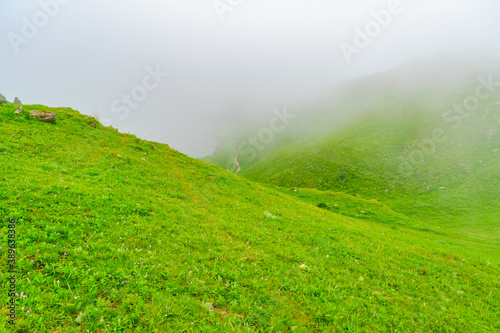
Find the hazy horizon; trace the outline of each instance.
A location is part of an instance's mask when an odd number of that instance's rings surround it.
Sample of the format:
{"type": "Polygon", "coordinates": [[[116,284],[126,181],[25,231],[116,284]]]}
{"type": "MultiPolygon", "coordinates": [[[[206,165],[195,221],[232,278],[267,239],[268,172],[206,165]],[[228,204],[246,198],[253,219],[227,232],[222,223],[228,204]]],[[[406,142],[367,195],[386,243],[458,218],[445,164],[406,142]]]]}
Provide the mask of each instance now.
{"type": "Polygon", "coordinates": [[[247,115],[272,113],[275,108],[295,109],[325,95],[338,82],[387,70],[416,59],[443,54],[451,55],[478,50],[498,54],[500,42],[495,35],[500,24],[495,16],[500,8],[500,4],[491,0],[475,1],[374,1],[334,2],[314,0],[310,1],[199,1],[188,3],[180,1],[98,1],[44,0],[4,3],[0,5],[0,19],[3,72],[1,77],[0,92],[10,100],[19,97],[23,103],[71,107],[87,115],[98,114],[104,123],[146,139],[165,142],[175,149],[197,158],[212,153],[219,136],[247,115]]]}

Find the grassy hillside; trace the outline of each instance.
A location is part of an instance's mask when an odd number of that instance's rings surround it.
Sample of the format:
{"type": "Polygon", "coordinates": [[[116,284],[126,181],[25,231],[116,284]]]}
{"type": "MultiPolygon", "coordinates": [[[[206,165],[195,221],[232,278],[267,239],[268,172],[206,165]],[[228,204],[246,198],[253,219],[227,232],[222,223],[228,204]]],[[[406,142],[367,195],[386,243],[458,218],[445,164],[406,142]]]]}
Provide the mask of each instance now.
{"type": "MultiPolygon", "coordinates": [[[[379,203],[362,201],[359,207],[352,205],[337,212],[331,207],[336,203],[322,198],[323,208],[234,175],[218,167],[187,157],[162,144],[146,141],[101,125],[71,109],[25,105],[24,110],[48,110],[57,112],[56,124],[43,123],[28,116],[12,114],[17,106],[0,104],[0,214],[2,218],[0,252],[2,282],[0,331],[29,332],[181,332],[395,332],[490,332],[500,330],[498,319],[500,310],[498,247],[487,242],[410,228],[404,225],[404,218],[379,203]],[[7,222],[9,218],[17,219],[17,323],[14,328],[7,323],[7,222]],[[368,215],[355,219],[355,209],[364,210],[368,215]]],[[[351,198],[339,196],[346,206],[351,198]]]]}
{"type": "MultiPolygon", "coordinates": [[[[336,91],[343,91],[336,103],[302,112],[287,130],[276,135],[276,139],[257,157],[247,161],[244,154],[240,154],[241,174],[250,179],[282,187],[314,188],[320,190],[355,194],[366,199],[376,199],[419,223],[427,223],[432,229],[436,226],[455,229],[470,235],[500,240],[500,204],[497,199],[500,193],[500,98],[498,58],[480,62],[413,64],[388,72],[349,82],[336,91]],[[477,92],[488,97],[477,101],[477,92]],[[494,82],[486,86],[482,84],[485,80],[494,82]]],[[[231,156],[226,156],[226,164],[230,164],[231,156]]],[[[218,159],[224,151],[222,144],[218,159]]]]}
{"type": "Polygon", "coordinates": [[[375,198],[406,214],[420,218],[431,218],[450,227],[458,227],[457,222],[463,221],[463,226],[477,226],[478,230],[500,222],[500,207],[497,198],[500,193],[500,150],[500,135],[487,136],[498,123],[497,118],[476,119],[458,132],[444,132],[446,124],[424,126],[417,119],[417,115],[407,108],[395,108],[399,116],[408,117],[404,120],[394,120],[394,115],[384,110],[377,114],[369,116],[346,129],[309,145],[290,145],[269,152],[254,164],[242,170],[241,174],[255,180],[285,187],[294,186],[357,194],[368,199],[375,198]],[[443,131],[439,142],[431,140],[434,130],[443,131]],[[470,215],[474,215],[474,219],[466,222],[470,215]],[[478,224],[480,220],[486,222],[478,224]]]}

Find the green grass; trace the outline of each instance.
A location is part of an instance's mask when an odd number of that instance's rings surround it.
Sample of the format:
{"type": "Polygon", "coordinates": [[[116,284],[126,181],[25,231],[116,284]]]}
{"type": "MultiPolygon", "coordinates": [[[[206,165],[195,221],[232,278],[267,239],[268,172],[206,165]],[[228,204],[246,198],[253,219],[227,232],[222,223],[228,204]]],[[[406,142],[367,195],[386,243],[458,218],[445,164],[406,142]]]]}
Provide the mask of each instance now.
{"type": "Polygon", "coordinates": [[[340,192],[335,192],[323,191],[312,189],[307,189],[293,188],[289,189],[270,186],[269,187],[287,194],[298,198],[303,201],[313,204],[328,211],[342,215],[360,219],[363,219],[375,222],[397,224],[403,226],[412,226],[417,222],[410,219],[406,216],[395,212],[387,206],[374,199],[367,200],[351,195],[340,192]]]}
{"type": "Polygon", "coordinates": [[[217,167],[188,157],[158,143],[146,141],[98,124],[96,128],[89,126],[94,120],[69,109],[25,105],[25,111],[37,109],[57,112],[57,123],[49,124],[14,114],[15,105],[0,105],[0,202],[1,230],[0,271],[2,278],[0,331],[21,332],[281,332],[491,332],[499,330],[499,288],[500,262],[494,255],[497,244],[418,229],[400,222],[409,220],[378,202],[337,194],[327,198],[310,191],[298,191],[312,201],[267,188],[217,167]],[[17,264],[18,320],[14,328],[7,323],[7,218],[17,218],[17,264]],[[313,200],[319,199],[331,210],[319,208],[313,200]],[[356,217],[355,210],[365,210],[366,215],[356,217]],[[339,212],[331,208],[336,202],[340,205],[339,212]]]}
{"type": "MultiPolygon", "coordinates": [[[[458,113],[452,113],[446,117],[442,116],[451,110],[452,105],[466,101],[476,90],[478,83],[477,76],[452,89],[424,88],[401,91],[393,87],[378,87],[377,80],[367,81],[368,88],[351,87],[352,91],[334,107],[313,109],[302,112],[287,130],[276,135],[276,139],[256,159],[246,160],[243,152],[239,157],[242,168],[240,175],[252,180],[285,188],[296,187],[351,194],[367,199],[375,199],[385,204],[396,212],[434,228],[448,228],[475,237],[488,238],[496,242],[500,242],[500,203],[497,199],[500,194],[500,108],[497,103],[500,99],[500,90],[496,90],[475,112],[467,112],[461,120],[457,120],[458,113]],[[340,129],[338,123],[355,110],[357,114],[348,121],[344,120],[340,129]],[[337,114],[337,119],[329,113],[337,114]]],[[[227,154],[224,161],[224,144],[216,152],[217,159],[205,159],[224,167],[231,164],[232,156],[227,154]]],[[[233,141],[246,140],[243,136],[233,141]]]]}

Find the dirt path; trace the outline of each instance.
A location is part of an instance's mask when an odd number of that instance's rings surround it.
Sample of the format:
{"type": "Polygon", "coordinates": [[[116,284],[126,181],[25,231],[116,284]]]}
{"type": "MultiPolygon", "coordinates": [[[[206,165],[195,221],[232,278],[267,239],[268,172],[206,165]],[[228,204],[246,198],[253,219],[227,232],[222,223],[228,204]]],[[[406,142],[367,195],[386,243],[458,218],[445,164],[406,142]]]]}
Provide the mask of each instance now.
{"type": "Polygon", "coordinates": [[[237,165],[237,169],[235,173],[237,173],[241,170],[241,166],[237,159],[238,158],[238,154],[239,154],[237,150],[236,152],[234,145],[232,148],[235,153],[234,160],[235,164],[237,165]]]}

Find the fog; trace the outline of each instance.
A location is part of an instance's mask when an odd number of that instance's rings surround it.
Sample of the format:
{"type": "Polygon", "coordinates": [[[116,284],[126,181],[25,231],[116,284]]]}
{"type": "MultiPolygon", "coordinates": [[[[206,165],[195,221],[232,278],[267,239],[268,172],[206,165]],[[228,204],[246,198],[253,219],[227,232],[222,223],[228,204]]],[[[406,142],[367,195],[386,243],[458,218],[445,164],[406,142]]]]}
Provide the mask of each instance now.
{"type": "Polygon", "coordinates": [[[442,54],[459,54],[473,50],[496,53],[500,50],[499,23],[500,2],[492,0],[433,0],[342,1],[338,0],[192,0],[103,0],[62,0],[20,1],[6,0],[0,4],[1,59],[0,92],[11,101],[18,96],[24,104],[42,104],[50,106],[68,106],[88,115],[97,115],[103,123],[146,139],[168,143],[172,147],[194,157],[206,156],[212,152],[220,135],[254,115],[270,113],[276,108],[296,109],[324,95],[338,82],[386,70],[415,59],[442,54]]]}

